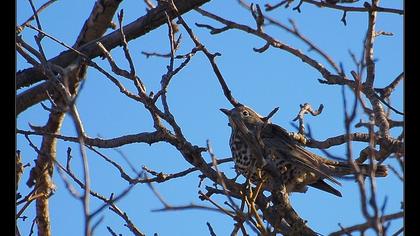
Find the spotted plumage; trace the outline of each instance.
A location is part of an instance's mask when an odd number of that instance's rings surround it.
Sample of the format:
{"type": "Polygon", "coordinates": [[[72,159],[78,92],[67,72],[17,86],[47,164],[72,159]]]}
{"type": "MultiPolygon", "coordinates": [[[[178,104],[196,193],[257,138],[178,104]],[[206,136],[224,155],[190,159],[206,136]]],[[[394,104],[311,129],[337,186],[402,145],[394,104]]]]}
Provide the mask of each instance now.
{"type": "MultiPolygon", "coordinates": [[[[347,163],[329,160],[321,157],[304,149],[301,145],[291,138],[286,130],[277,125],[271,123],[248,107],[244,106],[239,106],[231,110],[221,109],[228,117],[232,131],[229,143],[235,165],[236,172],[249,178],[253,184],[257,184],[264,180],[264,187],[269,190],[275,188],[277,182],[284,184],[287,192],[306,192],[308,185],[336,195],[341,196],[340,192],[325,182],[324,178],[336,184],[341,185],[334,177],[354,174],[353,168],[347,163]],[[274,171],[268,172],[267,166],[271,165],[274,171]]],[[[375,175],[381,177],[387,175],[386,166],[378,165],[375,175]]],[[[362,174],[369,175],[369,166],[364,164],[358,164],[362,174]]]]}

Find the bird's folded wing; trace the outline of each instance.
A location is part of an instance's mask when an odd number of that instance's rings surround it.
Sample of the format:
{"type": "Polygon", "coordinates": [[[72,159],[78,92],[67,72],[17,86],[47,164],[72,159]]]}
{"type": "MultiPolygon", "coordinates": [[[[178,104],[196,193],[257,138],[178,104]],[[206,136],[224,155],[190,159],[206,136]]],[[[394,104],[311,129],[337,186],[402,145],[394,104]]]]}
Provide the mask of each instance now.
{"type": "Polygon", "coordinates": [[[328,169],[327,168],[321,159],[314,154],[306,150],[297,144],[295,140],[290,137],[287,131],[279,126],[273,124],[269,124],[263,131],[261,136],[266,147],[270,147],[273,151],[287,160],[300,166],[308,171],[310,171],[337,184],[341,186],[341,184],[334,178],[330,175],[324,172],[323,170],[328,169]]]}

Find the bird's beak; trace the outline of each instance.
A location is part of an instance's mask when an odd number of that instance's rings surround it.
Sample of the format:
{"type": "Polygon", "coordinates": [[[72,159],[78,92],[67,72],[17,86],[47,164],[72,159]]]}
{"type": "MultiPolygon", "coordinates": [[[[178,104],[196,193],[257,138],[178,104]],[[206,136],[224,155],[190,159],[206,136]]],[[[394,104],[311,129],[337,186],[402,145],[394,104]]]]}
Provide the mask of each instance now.
{"type": "Polygon", "coordinates": [[[220,111],[221,111],[229,117],[230,117],[231,113],[231,111],[227,109],[221,108],[220,111]]]}

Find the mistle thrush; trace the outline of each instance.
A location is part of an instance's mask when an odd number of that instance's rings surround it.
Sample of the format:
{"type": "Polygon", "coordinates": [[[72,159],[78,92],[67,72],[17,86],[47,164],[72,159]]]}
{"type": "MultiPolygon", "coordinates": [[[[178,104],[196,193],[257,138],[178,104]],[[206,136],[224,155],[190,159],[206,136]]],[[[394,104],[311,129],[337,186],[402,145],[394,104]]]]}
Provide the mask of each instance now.
{"type": "MultiPolygon", "coordinates": [[[[271,123],[248,107],[242,105],[236,107],[231,110],[221,109],[229,118],[229,124],[232,129],[230,140],[230,144],[236,172],[250,179],[252,183],[257,184],[264,180],[265,189],[269,190],[277,186],[274,182],[282,184],[288,193],[293,192],[306,192],[308,185],[341,197],[341,193],[323,180],[326,179],[339,185],[341,185],[334,177],[355,174],[354,168],[348,163],[330,160],[321,157],[303,148],[301,144],[289,136],[288,132],[280,126],[271,123]]],[[[375,176],[382,177],[387,175],[387,167],[382,165],[377,165],[375,176]]],[[[370,175],[370,167],[366,164],[357,164],[362,174],[366,176],[370,175]]]]}

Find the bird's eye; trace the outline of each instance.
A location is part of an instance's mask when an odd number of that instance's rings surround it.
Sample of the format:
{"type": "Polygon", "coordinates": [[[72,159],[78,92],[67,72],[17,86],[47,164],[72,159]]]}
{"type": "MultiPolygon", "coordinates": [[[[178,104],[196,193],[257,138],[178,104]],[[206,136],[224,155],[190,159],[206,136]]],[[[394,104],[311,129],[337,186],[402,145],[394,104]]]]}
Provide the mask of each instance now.
{"type": "Polygon", "coordinates": [[[249,116],[249,112],[248,111],[244,111],[243,110],[242,115],[245,117],[249,116]]]}

